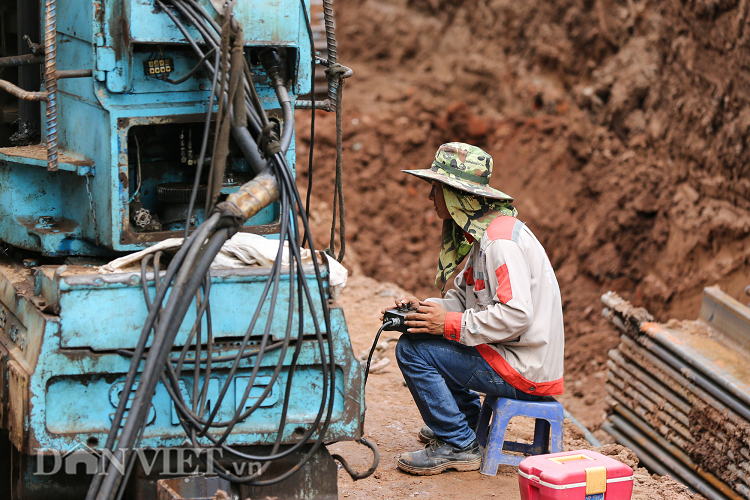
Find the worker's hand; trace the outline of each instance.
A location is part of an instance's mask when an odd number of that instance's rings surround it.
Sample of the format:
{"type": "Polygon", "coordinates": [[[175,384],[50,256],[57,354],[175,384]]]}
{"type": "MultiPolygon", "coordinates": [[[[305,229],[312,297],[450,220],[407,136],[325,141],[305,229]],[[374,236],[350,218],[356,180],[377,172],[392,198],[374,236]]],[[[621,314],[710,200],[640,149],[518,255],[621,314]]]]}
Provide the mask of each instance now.
{"type": "Polygon", "coordinates": [[[419,306],[416,312],[405,315],[406,323],[409,332],[414,333],[425,333],[442,336],[444,334],[445,322],[447,311],[440,305],[430,302],[420,301],[419,306]]]}
{"type": "MultiPolygon", "coordinates": [[[[420,301],[415,297],[407,297],[405,298],[399,298],[395,300],[396,309],[397,308],[401,307],[406,304],[411,304],[412,308],[416,308],[419,307],[420,301]]],[[[381,315],[380,319],[382,322],[384,315],[385,311],[390,308],[383,308],[381,311],[381,315]]]]}

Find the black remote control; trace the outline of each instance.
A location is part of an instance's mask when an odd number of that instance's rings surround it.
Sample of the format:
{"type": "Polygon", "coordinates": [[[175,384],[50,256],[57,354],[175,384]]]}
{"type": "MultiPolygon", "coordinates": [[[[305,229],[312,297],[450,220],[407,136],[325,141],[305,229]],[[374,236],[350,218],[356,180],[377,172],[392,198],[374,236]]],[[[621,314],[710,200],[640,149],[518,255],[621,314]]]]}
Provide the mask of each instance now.
{"type": "Polygon", "coordinates": [[[383,328],[388,331],[398,331],[404,333],[408,333],[406,323],[405,316],[410,313],[416,311],[416,308],[412,308],[411,303],[409,303],[397,308],[385,310],[386,311],[383,317],[383,322],[391,321],[390,325],[383,328]]]}
{"type": "Polygon", "coordinates": [[[398,308],[387,309],[383,317],[383,322],[391,321],[390,325],[385,327],[384,329],[390,331],[398,331],[404,333],[412,339],[417,340],[422,340],[435,339],[436,336],[425,333],[415,333],[406,331],[409,327],[405,324],[405,316],[416,311],[417,309],[411,306],[411,302],[398,308]]]}

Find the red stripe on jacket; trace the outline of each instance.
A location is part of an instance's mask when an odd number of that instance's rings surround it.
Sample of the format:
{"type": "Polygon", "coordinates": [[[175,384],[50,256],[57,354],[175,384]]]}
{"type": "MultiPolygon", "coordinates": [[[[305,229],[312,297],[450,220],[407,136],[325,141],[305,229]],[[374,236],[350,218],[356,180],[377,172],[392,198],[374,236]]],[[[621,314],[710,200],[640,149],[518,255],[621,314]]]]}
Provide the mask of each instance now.
{"type": "Polygon", "coordinates": [[[502,265],[494,271],[498,281],[497,296],[500,302],[507,304],[513,297],[509,274],[507,267],[507,263],[502,265]]]}
{"type": "Polygon", "coordinates": [[[564,385],[563,378],[548,382],[535,382],[528,380],[511,367],[501,354],[485,344],[476,345],[477,350],[492,368],[507,382],[517,389],[530,394],[548,396],[561,395],[564,391],[564,385]]]}
{"type": "Polygon", "coordinates": [[[515,224],[519,221],[515,217],[509,216],[497,216],[490,224],[486,230],[486,234],[491,241],[495,241],[500,239],[511,240],[515,224]]]}

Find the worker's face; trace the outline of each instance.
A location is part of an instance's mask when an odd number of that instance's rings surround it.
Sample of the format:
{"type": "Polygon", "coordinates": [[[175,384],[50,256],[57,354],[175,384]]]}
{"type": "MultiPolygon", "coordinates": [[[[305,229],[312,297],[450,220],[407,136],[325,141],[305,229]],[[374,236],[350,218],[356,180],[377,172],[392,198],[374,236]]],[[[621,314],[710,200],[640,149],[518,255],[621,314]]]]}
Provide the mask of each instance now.
{"type": "Polygon", "coordinates": [[[432,188],[429,195],[429,199],[433,202],[435,211],[439,218],[445,220],[451,219],[450,213],[445,203],[443,190],[441,182],[436,181],[432,181],[432,188]]]}

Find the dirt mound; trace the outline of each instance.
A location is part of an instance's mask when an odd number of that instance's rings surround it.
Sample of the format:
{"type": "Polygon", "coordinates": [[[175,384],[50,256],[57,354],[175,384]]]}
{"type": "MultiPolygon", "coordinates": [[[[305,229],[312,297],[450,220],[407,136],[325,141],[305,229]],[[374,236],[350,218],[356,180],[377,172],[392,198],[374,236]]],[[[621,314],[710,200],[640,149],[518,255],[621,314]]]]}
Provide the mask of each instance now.
{"type": "MultiPolygon", "coordinates": [[[[491,185],[515,196],[520,219],[527,223],[547,249],[562,287],[567,331],[565,405],[592,429],[602,422],[606,352],[616,345],[616,332],[601,318],[599,296],[610,288],[665,321],[668,317],[696,317],[702,287],[717,283],[738,299],[750,275],[750,112],[747,2],[570,0],[556,2],[495,0],[372,0],[347,2],[336,7],[341,61],[355,69],[355,76],[345,85],[345,186],[348,244],[358,253],[364,274],[396,283],[423,296],[432,296],[440,227],[422,181],[399,173],[401,169],[427,167],[439,143],[456,140],[477,144],[492,154],[496,165],[491,185]]],[[[317,115],[315,195],[331,201],[335,136],[333,116],[317,115]]],[[[306,180],[309,121],[299,113],[299,184],[306,180]]]]}

